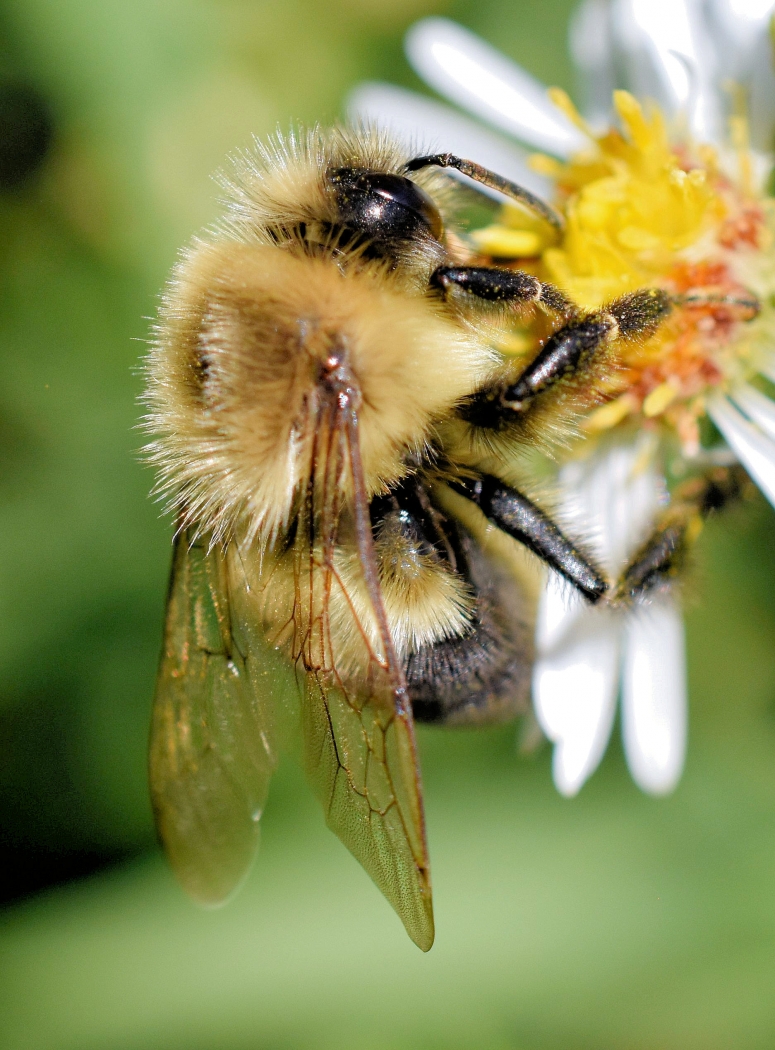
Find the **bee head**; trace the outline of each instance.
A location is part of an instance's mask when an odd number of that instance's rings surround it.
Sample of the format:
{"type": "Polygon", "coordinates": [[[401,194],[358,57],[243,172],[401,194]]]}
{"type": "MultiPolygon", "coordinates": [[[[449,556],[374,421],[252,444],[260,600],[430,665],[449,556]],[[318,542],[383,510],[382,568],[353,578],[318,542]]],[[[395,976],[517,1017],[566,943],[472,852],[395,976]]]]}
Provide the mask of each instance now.
{"type": "Polygon", "coordinates": [[[412,180],[401,175],[350,167],[341,167],[329,170],[328,181],[333,190],[341,224],[352,241],[369,243],[373,254],[389,257],[400,253],[404,248],[420,239],[431,239],[438,242],[443,234],[442,218],[432,198],[412,180]]]}

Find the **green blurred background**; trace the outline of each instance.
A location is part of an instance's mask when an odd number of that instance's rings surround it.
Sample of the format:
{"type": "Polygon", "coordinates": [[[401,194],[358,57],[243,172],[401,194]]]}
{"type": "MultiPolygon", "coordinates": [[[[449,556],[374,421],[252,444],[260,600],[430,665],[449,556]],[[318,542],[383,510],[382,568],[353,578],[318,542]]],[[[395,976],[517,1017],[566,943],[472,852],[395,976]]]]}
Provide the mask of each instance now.
{"type": "Polygon", "coordinates": [[[291,1048],[544,1050],[772,1048],[775,1036],[775,519],[762,500],[709,525],[701,542],[688,622],[692,709],[688,770],[675,796],[658,802],[637,793],[614,740],[600,770],[575,801],[560,799],[551,785],[549,748],[519,758],[512,728],[480,732],[421,732],[438,933],[435,949],[423,957],[362,871],[327,830],[297,770],[284,765],[271,792],[259,861],[243,894],[221,912],[199,912],[179,892],[155,845],[145,781],[145,746],[168,566],[170,527],[146,495],[152,478],[137,459],[138,363],[160,288],[180,243],[217,211],[211,175],[228,150],[295,120],[328,122],[340,115],[344,94],[361,79],[385,79],[419,88],[402,57],[401,36],[414,19],[431,12],[448,14],[477,31],[547,82],[573,88],[564,45],[571,0],[328,0],[132,0],[4,0],[0,7],[0,85],[37,120],[39,153],[50,121],[54,138],[37,172],[24,180],[6,172],[0,192],[0,713],[0,1047],[7,1050],[284,1050],[291,1048]]]}

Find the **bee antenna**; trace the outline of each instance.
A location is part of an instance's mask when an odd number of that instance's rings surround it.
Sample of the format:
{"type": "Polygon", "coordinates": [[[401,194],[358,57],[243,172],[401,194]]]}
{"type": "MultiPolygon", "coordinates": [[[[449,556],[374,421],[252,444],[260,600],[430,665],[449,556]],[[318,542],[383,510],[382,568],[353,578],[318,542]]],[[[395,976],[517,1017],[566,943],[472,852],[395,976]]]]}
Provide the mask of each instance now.
{"type": "Polygon", "coordinates": [[[563,217],[548,204],[528,190],[482,166],[448,153],[423,156],[412,159],[405,166],[405,171],[411,173],[430,166],[455,169],[480,184],[498,191],[534,213],[547,222],[559,235],[563,232],[565,225],[563,217]]]}

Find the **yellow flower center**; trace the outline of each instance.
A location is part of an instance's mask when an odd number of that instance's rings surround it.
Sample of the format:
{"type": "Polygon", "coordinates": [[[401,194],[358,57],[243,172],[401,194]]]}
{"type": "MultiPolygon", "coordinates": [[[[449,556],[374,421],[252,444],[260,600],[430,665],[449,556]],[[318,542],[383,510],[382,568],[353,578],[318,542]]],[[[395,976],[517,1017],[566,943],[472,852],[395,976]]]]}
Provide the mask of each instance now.
{"type": "MultiPolygon", "coordinates": [[[[618,345],[619,369],[613,369],[603,394],[604,404],[591,410],[585,422],[589,431],[607,430],[639,414],[643,426],[665,425],[676,431],[684,447],[697,448],[699,419],[704,413],[704,395],[710,387],[744,378],[755,371],[757,349],[773,328],[772,318],[761,316],[751,324],[761,306],[768,315],[775,277],[770,201],[750,190],[752,164],[739,120],[736,129],[739,176],[724,174],[713,148],[671,144],[662,114],[654,108],[647,113],[627,92],[616,92],[614,102],[623,128],[590,139],[590,149],[564,164],[547,157],[534,158],[536,167],[554,179],[567,226],[560,243],[535,248],[518,261],[561,288],[583,310],[595,310],[625,293],[648,287],[664,288],[676,297],[676,309],[653,337],[618,345]]],[[[526,229],[525,216],[516,208],[506,207],[500,224],[478,234],[479,251],[492,257],[509,256],[509,244],[536,244],[535,227],[521,241],[513,235],[526,229]]],[[[555,89],[552,100],[583,126],[568,97],[555,89]]]]}

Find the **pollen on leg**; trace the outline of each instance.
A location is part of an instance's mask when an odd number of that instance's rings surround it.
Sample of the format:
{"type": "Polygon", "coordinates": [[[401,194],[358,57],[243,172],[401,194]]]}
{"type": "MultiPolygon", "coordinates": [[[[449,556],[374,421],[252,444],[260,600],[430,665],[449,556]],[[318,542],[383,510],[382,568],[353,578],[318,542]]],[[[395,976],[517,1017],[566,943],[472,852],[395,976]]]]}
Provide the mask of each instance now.
{"type": "Polygon", "coordinates": [[[672,310],[672,303],[669,295],[661,289],[647,289],[623,297],[608,306],[608,312],[617,322],[617,334],[622,337],[638,336],[655,332],[660,324],[672,310]]]}

